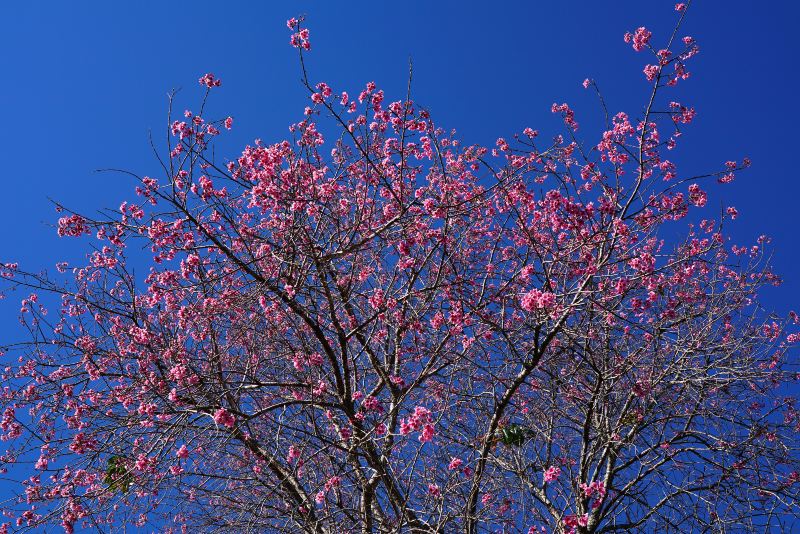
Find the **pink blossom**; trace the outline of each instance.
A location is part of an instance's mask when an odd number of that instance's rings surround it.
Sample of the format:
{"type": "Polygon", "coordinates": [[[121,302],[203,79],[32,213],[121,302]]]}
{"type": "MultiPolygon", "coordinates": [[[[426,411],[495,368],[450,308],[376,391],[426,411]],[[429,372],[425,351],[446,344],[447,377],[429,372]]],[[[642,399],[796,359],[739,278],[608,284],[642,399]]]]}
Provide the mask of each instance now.
{"type": "Polygon", "coordinates": [[[49,461],[47,457],[43,454],[37,459],[37,461],[35,464],[34,468],[38,470],[46,470],[48,467],[49,461]]]}
{"type": "Polygon", "coordinates": [[[437,312],[430,320],[431,327],[436,330],[440,329],[442,325],[443,325],[445,321],[444,314],[441,312],[437,312]]]}
{"type": "Polygon", "coordinates": [[[230,428],[234,427],[235,421],[235,417],[231,414],[224,408],[220,408],[214,413],[213,418],[215,423],[223,425],[230,428]]]}
{"type": "Polygon", "coordinates": [[[432,419],[431,412],[426,408],[421,406],[417,406],[414,411],[413,415],[405,419],[400,421],[400,432],[403,436],[415,432],[420,431],[419,441],[423,443],[430,442],[435,434],[435,429],[432,423],[432,419]]]}
{"type": "Polygon", "coordinates": [[[363,399],[362,405],[365,411],[370,411],[382,413],[383,409],[379,401],[375,397],[371,396],[368,396],[363,399]]]}
{"type": "Polygon", "coordinates": [[[544,473],[544,482],[549,483],[554,481],[558,479],[561,473],[561,469],[556,466],[550,466],[544,473]]]}
{"type": "Polygon", "coordinates": [[[399,387],[405,387],[405,381],[401,376],[393,375],[389,377],[391,382],[399,387]]]}
{"type": "Polygon", "coordinates": [[[420,436],[419,441],[424,443],[432,441],[435,431],[434,427],[430,424],[426,424],[423,428],[420,436]]]}
{"type": "Polygon", "coordinates": [[[142,471],[148,471],[155,467],[155,460],[151,458],[144,454],[139,454],[135,463],[134,466],[137,470],[142,471]]]}
{"type": "Polygon", "coordinates": [[[371,306],[375,309],[379,309],[383,307],[385,303],[384,292],[380,289],[375,289],[373,293],[368,300],[371,306]]]}
{"type": "Polygon", "coordinates": [[[579,125],[574,118],[574,111],[565,103],[560,104],[554,103],[551,108],[551,110],[554,114],[560,112],[563,117],[564,123],[568,126],[573,130],[577,130],[579,125]]]}
{"type": "Polygon", "coordinates": [[[521,307],[530,312],[541,309],[548,310],[556,306],[556,297],[553,293],[536,289],[533,289],[523,295],[521,299],[521,307]]]}
{"type": "Polygon", "coordinates": [[[294,32],[290,38],[290,44],[294,47],[306,50],[310,50],[311,46],[309,39],[310,33],[308,29],[300,27],[300,24],[303,20],[302,16],[300,19],[292,18],[287,21],[287,27],[294,32]]]}
{"type": "Polygon", "coordinates": [[[634,50],[638,52],[642,50],[648,43],[652,35],[652,33],[644,27],[639,27],[634,33],[633,35],[629,34],[626,34],[625,39],[626,42],[633,42],[632,46],[634,50]]]}
{"type": "Polygon", "coordinates": [[[215,77],[213,73],[207,73],[201,77],[200,77],[198,81],[200,85],[205,85],[207,88],[218,87],[221,85],[221,80],[215,77]]]}
{"type": "Polygon", "coordinates": [[[605,485],[603,481],[594,481],[589,484],[583,483],[580,484],[580,487],[583,493],[585,498],[590,498],[595,495],[596,495],[599,500],[602,501],[606,494],[606,490],[605,485]]]}
{"type": "Polygon", "coordinates": [[[75,237],[90,233],[85,219],[78,215],[72,215],[70,216],[59,218],[57,232],[59,236],[70,236],[75,237]]]}
{"type": "Polygon", "coordinates": [[[697,184],[693,184],[689,186],[690,199],[694,205],[698,207],[702,207],[706,205],[707,201],[707,195],[697,184]]]}

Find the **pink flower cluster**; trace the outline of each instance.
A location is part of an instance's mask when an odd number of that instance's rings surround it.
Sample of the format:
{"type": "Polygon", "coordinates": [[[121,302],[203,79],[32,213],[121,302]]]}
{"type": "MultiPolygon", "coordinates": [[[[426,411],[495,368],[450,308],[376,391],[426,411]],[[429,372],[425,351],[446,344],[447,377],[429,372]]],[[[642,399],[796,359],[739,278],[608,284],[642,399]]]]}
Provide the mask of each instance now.
{"type": "Polygon", "coordinates": [[[151,458],[144,454],[139,454],[135,463],[134,466],[136,470],[144,472],[152,471],[155,467],[157,461],[153,458],[151,458]]]}
{"type": "Polygon", "coordinates": [[[380,309],[385,303],[385,296],[383,291],[378,287],[373,293],[368,300],[371,307],[375,309],[380,309]]]}
{"type": "Polygon", "coordinates": [[[636,270],[640,272],[645,274],[649,274],[653,272],[655,268],[655,258],[650,254],[645,252],[636,257],[635,257],[628,262],[631,267],[636,270]]]}
{"type": "Polygon", "coordinates": [[[218,424],[223,425],[229,428],[233,427],[235,423],[235,417],[224,408],[219,408],[214,414],[213,418],[215,423],[218,424]]]}
{"type": "Polygon", "coordinates": [[[533,289],[523,295],[521,299],[521,307],[525,310],[530,312],[542,309],[548,310],[554,308],[556,305],[556,297],[552,292],[541,291],[537,289],[533,289]]]}
{"type": "Polygon", "coordinates": [[[187,447],[184,443],[176,452],[176,457],[182,459],[187,459],[189,455],[189,452],[187,447]]]}
{"type": "Polygon", "coordinates": [[[638,52],[642,50],[648,43],[652,35],[652,33],[644,27],[640,27],[632,34],[628,32],[624,36],[624,41],[627,43],[631,43],[634,50],[638,52]]]}
{"type": "MultiPolygon", "coordinates": [[[[13,439],[21,435],[22,427],[16,420],[15,415],[15,410],[9,406],[4,410],[2,418],[0,421],[0,429],[7,434],[3,438],[13,439]]],[[[82,453],[84,449],[89,447],[84,447],[79,451],[73,449],[75,442],[74,440],[70,448],[74,452],[82,453]]],[[[75,436],[76,441],[79,437],[83,438],[84,434],[80,433],[75,436]]]]}
{"type": "Polygon", "coordinates": [[[366,396],[363,401],[362,404],[364,410],[369,412],[370,411],[374,412],[383,413],[383,408],[380,403],[375,397],[371,396],[366,396]]]}
{"type": "Polygon", "coordinates": [[[208,88],[217,87],[221,86],[221,80],[215,77],[213,73],[207,73],[198,79],[198,83],[207,87],[208,88]]]}
{"type": "Polygon", "coordinates": [[[293,445],[290,445],[287,455],[287,462],[291,464],[292,463],[301,456],[301,452],[298,448],[293,445]]]}
{"type": "Polygon", "coordinates": [[[60,237],[68,236],[77,237],[90,232],[84,218],[78,215],[73,215],[66,217],[59,218],[57,232],[60,237]]]}
{"type": "Polygon", "coordinates": [[[588,524],[588,514],[584,514],[580,516],[574,515],[568,515],[564,516],[563,520],[564,526],[568,528],[568,532],[575,532],[578,527],[586,527],[588,524]]]}
{"type": "Polygon", "coordinates": [[[561,473],[561,469],[556,466],[550,466],[544,473],[544,482],[549,483],[554,481],[558,479],[561,473]]]}
{"type": "Polygon", "coordinates": [[[319,504],[322,504],[325,500],[326,493],[330,491],[333,488],[339,487],[341,483],[341,478],[337,476],[332,476],[329,480],[325,482],[324,489],[318,492],[315,497],[315,501],[319,504]]]}
{"type": "Polygon", "coordinates": [[[707,201],[707,194],[702,190],[698,184],[691,184],[689,188],[690,199],[694,205],[698,207],[702,207],[706,205],[707,201]]]}
{"type": "Polygon", "coordinates": [[[652,82],[656,78],[660,70],[660,67],[656,65],[651,65],[649,64],[644,67],[643,71],[647,80],[652,82]]]}
{"type": "Polygon", "coordinates": [[[584,495],[584,497],[588,499],[596,495],[596,500],[592,502],[591,508],[594,509],[600,507],[606,494],[606,488],[604,482],[600,481],[594,481],[589,484],[583,483],[580,484],[580,488],[584,495]]]}
{"type": "Polygon", "coordinates": [[[287,27],[294,32],[290,38],[290,44],[296,48],[301,48],[305,50],[310,50],[311,46],[309,39],[309,30],[306,28],[301,28],[299,24],[303,21],[302,16],[300,19],[290,18],[287,22],[287,27]]]}
{"type": "Polygon", "coordinates": [[[562,113],[563,119],[565,124],[573,130],[577,130],[579,125],[574,118],[574,111],[565,103],[560,104],[554,103],[552,106],[551,111],[554,113],[562,113]]]}
{"type": "Polygon", "coordinates": [[[401,426],[400,431],[402,435],[407,435],[416,431],[420,431],[419,441],[423,443],[432,441],[435,431],[432,421],[431,411],[421,406],[416,406],[414,412],[414,414],[410,417],[401,421],[401,426]]]}
{"type": "Polygon", "coordinates": [[[437,330],[441,328],[445,322],[445,318],[442,312],[438,312],[430,319],[430,324],[433,329],[437,330]]]}

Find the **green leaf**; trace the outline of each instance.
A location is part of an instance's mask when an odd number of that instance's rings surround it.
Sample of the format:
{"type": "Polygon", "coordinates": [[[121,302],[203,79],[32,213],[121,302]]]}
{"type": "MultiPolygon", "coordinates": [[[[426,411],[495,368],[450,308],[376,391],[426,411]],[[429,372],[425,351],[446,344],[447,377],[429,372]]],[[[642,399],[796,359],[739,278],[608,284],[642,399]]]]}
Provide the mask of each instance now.
{"type": "Polygon", "coordinates": [[[517,447],[521,446],[524,442],[527,435],[527,432],[525,428],[516,424],[509,424],[500,430],[499,441],[508,447],[516,446],[517,447]]]}
{"type": "Polygon", "coordinates": [[[105,475],[103,481],[112,491],[119,491],[124,494],[127,494],[133,481],[133,475],[125,465],[125,458],[120,456],[111,456],[108,460],[105,475]]]}

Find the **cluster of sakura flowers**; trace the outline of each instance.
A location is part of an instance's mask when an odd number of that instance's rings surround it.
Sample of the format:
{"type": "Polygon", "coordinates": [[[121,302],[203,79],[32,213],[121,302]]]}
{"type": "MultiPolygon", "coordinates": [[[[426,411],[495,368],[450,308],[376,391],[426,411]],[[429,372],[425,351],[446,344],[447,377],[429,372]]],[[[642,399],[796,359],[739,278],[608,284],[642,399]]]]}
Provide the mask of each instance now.
{"type": "Polygon", "coordinates": [[[292,18],[287,21],[287,27],[294,32],[290,38],[290,43],[293,47],[305,50],[310,50],[311,46],[309,39],[310,34],[308,28],[300,28],[300,24],[304,18],[301,17],[300,19],[292,18]]]}
{"type": "Polygon", "coordinates": [[[219,425],[223,425],[229,428],[233,428],[235,424],[235,417],[229,412],[224,408],[218,408],[213,415],[213,419],[215,423],[219,425]]]}
{"type": "Polygon", "coordinates": [[[419,441],[423,443],[432,441],[435,432],[435,428],[432,423],[432,416],[430,411],[426,408],[418,405],[411,416],[401,421],[400,429],[400,433],[405,436],[413,432],[420,432],[419,441]]]}
{"type": "MultiPolygon", "coordinates": [[[[643,70],[647,81],[654,81],[662,75],[663,68],[672,61],[674,65],[674,73],[666,83],[671,86],[676,85],[679,79],[684,80],[688,78],[690,74],[685,68],[685,61],[697,54],[699,50],[693,38],[686,36],[681,39],[687,49],[672,60],[673,53],[669,49],[653,50],[658,60],[657,64],[647,64],[643,70]]],[[[653,33],[645,27],[640,27],[633,32],[627,32],[624,36],[624,42],[631,44],[635,51],[639,52],[648,47],[653,33]]],[[[680,3],[675,6],[675,11],[682,12],[686,9],[686,4],[680,3]]],[[[584,87],[588,87],[589,80],[584,81],[584,87]]]]}
{"type": "Polygon", "coordinates": [[[522,296],[520,302],[521,307],[526,311],[533,312],[539,310],[544,310],[551,313],[557,308],[557,302],[556,295],[548,291],[543,291],[533,288],[522,296]]]}
{"type": "Polygon", "coordinates": [[[198,79],[199,84],[205,86],[210,89],[210,88],[217,87],[221,86],[221,80],[215,77],[213,73],[207,73],[198,79]]]}
{"type": "Polygon", "coordinates": [[[341,483],[341,478],[338,476],[333,476],[326,481],[324,485],[324,490],[320,490],[315,497],[315,501],[319,504],[324,503],[326,498],[326,494],[333,489],[339,487],[341,483]]]}

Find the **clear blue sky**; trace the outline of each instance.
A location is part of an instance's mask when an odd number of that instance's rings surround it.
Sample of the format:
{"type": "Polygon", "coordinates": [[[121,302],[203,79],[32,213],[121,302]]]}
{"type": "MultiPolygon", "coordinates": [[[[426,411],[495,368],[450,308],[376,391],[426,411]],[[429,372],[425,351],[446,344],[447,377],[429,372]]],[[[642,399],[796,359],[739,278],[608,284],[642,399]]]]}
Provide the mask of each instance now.
{"type": "MultiPolygon", "coordinates": [[[[21,1],[0,3],[0,107],[4,124],[0,131],[2,190],[0,197],[0,261],[17,261],[27,269],[51,268],[61,258],[77,259],[74,240],[58,240],[51,225],[57,219],[47,196],[88,214],[132,197],[133,184],[124,177],[93,172],[96,168],[115,167],[157,176],[158,167],[147,143],[151,128],[157,141],[164,138],[168,90],[183,86],[178,109],[194,106],[200,93],[195,80],[207,70],[224,80],[212,103],[210,115],[236,117],[235,129],[225,142],[231,156],[256,137],[272,142],[286,135],[288,124],[298,119],[306,102],[294,51],[289,47],[285,19],[305,12],[314,47],[309,59],[311,78],[354,93],[371,79],[386,91],[388,101],[404,97],[409,56],[414,61],[414,99],[431,110],[439,125],[456,128],[467,143],[492,143],[499,135],[508,137],[528,126],[552,133],[560,122],[548,110],[554,101],[571,103],[582,126],[580,133],[595,142],[599,134],[596,99],[579,85],[586,76],[598,80],[612,111],[639,112],[647,88],[641,70],[646,58],[623,43],[622,34],[643,24],[654,30],[654,44],[662,43],[675,18],[672,1],[428,1],[383,2],[231,1],[50,2],[21,1]]],[[[693,75],[675,97],[698,108],[698,118],[688,130],[678,159],[687,173],[715,169],[727,160],[751,156],[754,166],[723,190],[714,187],[709,209],[734,204],[740,212],[733,234],[745,243],[765,232],[774,238],[776,270],[787,279],[783,288],[765,294],[765,301],[780,312],[800,308],[800,238],[800,184],[796,128],[800,122],[797,24],[800,7],[797,2],[695,1],[684,30],[698,39],[702,54],[693,60],[693,75]]],[[[20,334],[14,319],[17,305],[0,305],[0,343],[20,334]]]]}

